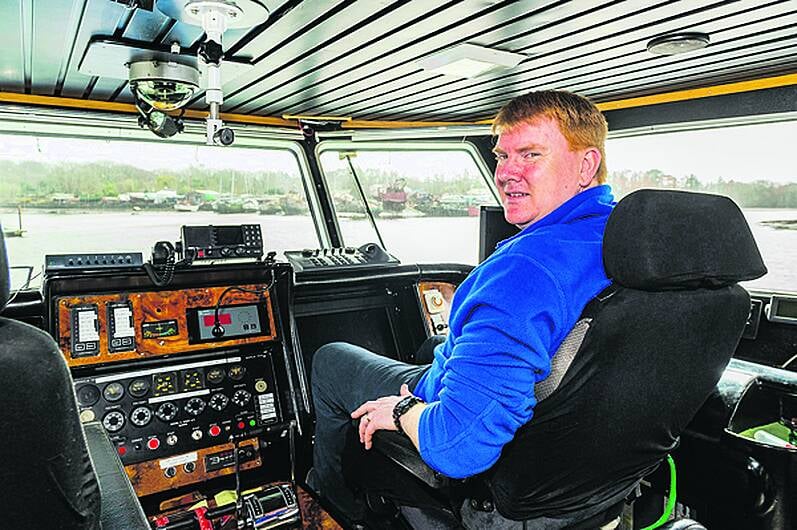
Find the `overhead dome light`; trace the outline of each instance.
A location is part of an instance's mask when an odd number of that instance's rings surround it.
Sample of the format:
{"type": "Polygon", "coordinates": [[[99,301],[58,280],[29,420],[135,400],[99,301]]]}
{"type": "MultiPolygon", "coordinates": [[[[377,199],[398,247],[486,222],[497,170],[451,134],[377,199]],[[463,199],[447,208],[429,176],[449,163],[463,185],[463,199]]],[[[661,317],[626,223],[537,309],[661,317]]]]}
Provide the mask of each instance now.
{"type": "Polygon", "coordinates": [[[135,94],[137,98],[142,100],[155,109],[161,111],[169,111],[178,109],[186,105],[198,89],[199,85],[199,71],[193,67],[173,62],[164,62],[151,60],[133,62],[129,66],[129,78],[131,89],[135,94]]]}
{"type": "Polygon", "coordinates": [[[660,55],[674,55],[686,53],[704,48],[709,45],[710,39],[708,34],[697,32],[686,32],[684,33],[675,33],[656,37],[650,40],[647,45],[647,50],[652,53],[660,55]]]}
{"type": "Polygon", "coordinates": [[[442,51],[433,55],[418,60],[416,64],[422,68],[436,73],[461,78],[470,78],[515,67],[526,57],[525,55],[493,49],[486,47],[466,43],[442,51]]]}

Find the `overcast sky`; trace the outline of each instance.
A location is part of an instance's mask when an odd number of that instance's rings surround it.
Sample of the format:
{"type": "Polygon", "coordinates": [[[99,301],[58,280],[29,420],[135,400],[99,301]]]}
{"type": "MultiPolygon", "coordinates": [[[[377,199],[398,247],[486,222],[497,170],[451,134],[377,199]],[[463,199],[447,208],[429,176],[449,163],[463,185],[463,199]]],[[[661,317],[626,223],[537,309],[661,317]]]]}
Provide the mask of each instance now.
{"type": "Polygon", "coordinates": [[[694,173],[703,183],[720,179],[742,181],[768,180],[782,183],[797,182],[797,177],[792,160],[797,138],[797,122],[783,122],[653,135],[609,140],[607,147],[607,161],[610,172],[626,169],[636,170],[659,169],[678,178],[694,173]]]}
{"type": "MultiPolygon", "coordinates": [[[[703,183],[719,179],[743,181],[768,180],[784,183],[797,181],[791,158],[797,137],[797,122],[775,123],[613,139],[607,144],[607,158],[610,172],[627,169],[639,171],[658,169],[677,177],[695,174],[703,183]]],[[[27,160],[55,163],[67,161],[76,162],[106,161],[132,165],[150,170],[164,168],[179,170],[194,166],[216,169],[232,168],[244,171],[270,170],[292,172],[297,171],[294,156],[286,151],[210,147],[203,145],[184,145],[161,142],[132,142],[0,135],[0,159],[27,160]]],[[[398,163],[418,166],[408,168],[409,174],[436,173],[438,169],[429,157],[399,155],[395,156],[373,154],[367,157],[373,163],[379,163],[378,156],[385,156],[385,166],[392,166],[398,163]]],[[[455,175],[465,168],[455,167],[468,162],[461,157],[448,157],[444,164],[447,171],[455,175]]]]}

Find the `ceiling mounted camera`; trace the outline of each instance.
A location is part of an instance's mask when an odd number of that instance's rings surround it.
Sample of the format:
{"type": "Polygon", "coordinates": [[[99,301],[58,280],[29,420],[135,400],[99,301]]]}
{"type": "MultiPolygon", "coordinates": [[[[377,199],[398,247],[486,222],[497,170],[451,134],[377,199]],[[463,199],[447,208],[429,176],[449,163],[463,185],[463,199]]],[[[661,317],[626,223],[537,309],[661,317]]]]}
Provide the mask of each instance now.
{"type": "MultiPolygon", "coordinates": [[[[138,122],[140,127],[147,127],[160,138],[169,138],[183,131],[182,112],[177,118],[166,113],[183,108],[199,88],[199,73],[196,68],[175,61],[139,60],[128,64],[130,87],[134,97],[135,105],[140,114],[138,122]]],[[[179,57],[180,46],[176,43],[171,47],[175,58],[179,57]]]]}
{"type": "Polygon", "coordinates": [[[136,99],[143,101],[153,108],[160,111],[171,111],[176,110],[186,105],[199,88],[199,73],[196,68],[175,62],[169,62],[153,60],[135,61],[129,65],[129,77],[130,87],[136,99]]]}
{"type": "Polygon", "coordinates": [[[139,126],[149,128],[153,133],[162,138],[169,138],[184,130],[184,124],[181,117],[173,117],[163,112],[153,109],[148,112],[142,111],[141,106],[138,107],[142,115],[138,119],[139,126]]]}

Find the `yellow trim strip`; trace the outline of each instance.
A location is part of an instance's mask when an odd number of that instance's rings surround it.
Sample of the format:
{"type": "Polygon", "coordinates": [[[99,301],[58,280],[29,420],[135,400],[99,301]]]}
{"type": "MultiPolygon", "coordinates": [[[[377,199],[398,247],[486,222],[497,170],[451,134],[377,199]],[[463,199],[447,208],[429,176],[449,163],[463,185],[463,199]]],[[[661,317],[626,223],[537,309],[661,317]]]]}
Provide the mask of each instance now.
{"type": "Polygon", "coordinates": [[[311,120],[318,121],[341,122],[347,122],[352,120],[352,117],[332,116],[323,116],[301,115],[291,115],[285,114],[281,117],[286,120],[311,120]]]}
{"type": "Polygon", "coordinates": [[[600,103],[595,105],[602,111],[607,111],[694,99],[773,88],[797,84],[797,73],[780,76],[726,84],[709,87],[685,90],[647,96],[600,103]]]}
{"type": "MultiPolygon", "coordinates": [[[[0,102],[30,105],[74,108],[86,110],[104,111],[134,114],[139,113],[133,104],[69,98],[0,92],[0,102]]],[[[275,117],[244,115],[240,114],[222,113],[221,118],[227,122],[243,123],[270,126],[297,127],[297,122],[275,117]]],[[[204,119],[207,115],[207,111],[193,110],[185,110],[184,116],[191,118],[204,119]]]]}
{"type": "MultiPolygon", "coordinates": [[[[766,89],[793,85],[797,85],[797,73],[793,73],[774,77],[678,91],[600,103],[596,106],[602,111],[607,111],[637,107],[766,89]]],[[[131,104],[69,98],[0,92],[0,102],[42,106],[62,107],[137,114],[135,106],[131,104]]],[[[348,129],[359,129],[370,128],[374,129],[436,127],[478,125],[492,125],[493,119],[487,119],[473,122],[425,121],[384,121],[354,120],[343,122],[342,127],[348,129]]],[[[222,113],[221,117],[226,122],[297,128],[297,121],[275,117],[222,113]]],[[[193,110],[186,110],[185,117],[203,119],[208,115],[205,111],[193,110]]],[[[307,116],[307,120],[324,118],[307,116]]]]}
{"type": "Polygon", "coordinates": [[[382,121],[360,120],[353,120],[342,124],[343,128],[351,129],[362,128],[376,128],[380,129],[391,128],[408,128],[431,127],[461,126],[466,125],[476,125],[478,122],[459,122],[437,121],[432,122],[414,121],[382,121]]]}

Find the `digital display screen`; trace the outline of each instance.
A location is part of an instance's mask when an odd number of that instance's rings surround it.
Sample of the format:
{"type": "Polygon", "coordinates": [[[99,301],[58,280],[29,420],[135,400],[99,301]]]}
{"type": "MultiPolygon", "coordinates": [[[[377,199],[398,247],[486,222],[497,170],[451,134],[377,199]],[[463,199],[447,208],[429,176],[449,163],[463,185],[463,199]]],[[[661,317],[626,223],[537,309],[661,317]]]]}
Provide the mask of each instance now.
{"type": "Polygon", "coordinates": [[[777,316],[797,319],[797,300],[793,300],[780,298],[778,301],[777,312],[777,316]]]}
{"type": "Polygon", "coordinates": [[[215,235],[215,245],[220,246],[239,245],[244,243],[243,234],[243,230],[238,226],[233,227],[214,227],[215,235]]]}
{"type": "MultiPolygon", "coordinates": [[[[220,309],[218,316],[218,323],[224,328],[224,334],[222,338],[237,337],[262,334],[262,330],[260,314],[257,305],[242,305],[240,306],[227,306],[220,309]]],[[[212,332],[215,324],[215,309],[204,309],[197,312],[199,336],[200,340],[207,340],[216,339],[212,332]]]]}
{"type": "Polygon", "coordinates": [[[179,331],[179,328],[177,320],[167,320],[163,321],[142,322],[142,337],[145,339],[154,339],[178,335],[179,331]]]}

